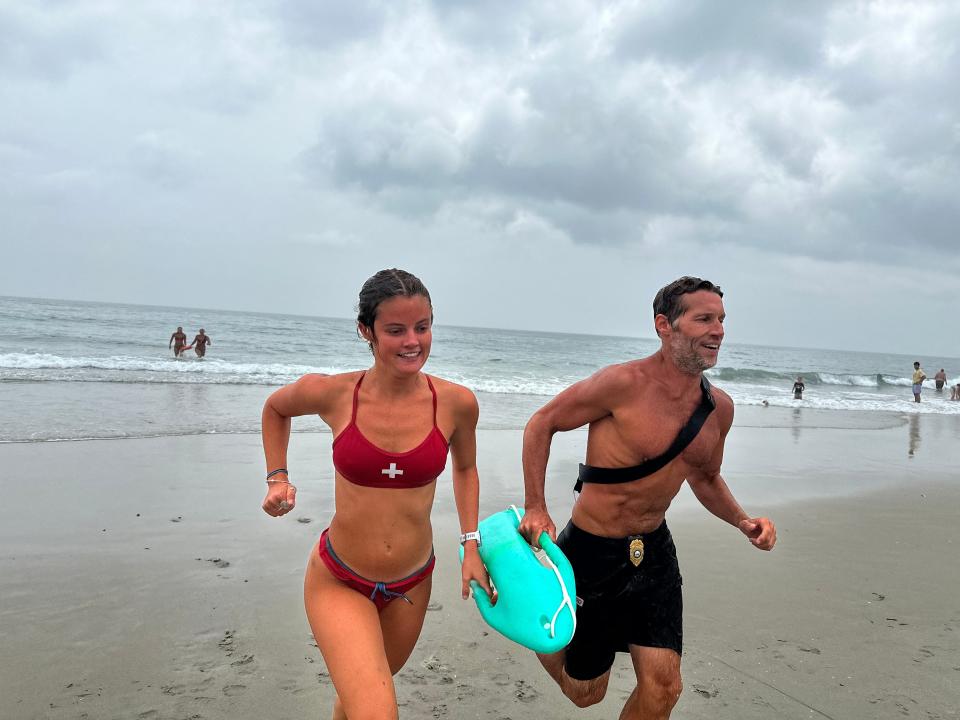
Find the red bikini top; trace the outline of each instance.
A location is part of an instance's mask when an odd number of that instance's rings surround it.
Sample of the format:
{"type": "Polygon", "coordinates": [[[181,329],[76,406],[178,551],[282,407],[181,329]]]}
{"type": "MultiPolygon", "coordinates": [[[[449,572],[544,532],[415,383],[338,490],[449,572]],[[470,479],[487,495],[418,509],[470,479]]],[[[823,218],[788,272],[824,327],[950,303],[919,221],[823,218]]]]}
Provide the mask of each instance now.
{"type": "Polygon", "coordinates": [[[352,416],[349,424],[333,441],[333,463],[336,471],[351,483],[368,487],[404,489],[424,486],[434,481],[444,471],[448,449],[448,442],[436,424],[437,395],[429,376],[425,376],[433,397],[433,427],[425,439],[413,449],[405,452],[394,453],[380,449],[365,437],[356,425],[359,391],[365,372],[357,382],[354,392],[352,416]]]}

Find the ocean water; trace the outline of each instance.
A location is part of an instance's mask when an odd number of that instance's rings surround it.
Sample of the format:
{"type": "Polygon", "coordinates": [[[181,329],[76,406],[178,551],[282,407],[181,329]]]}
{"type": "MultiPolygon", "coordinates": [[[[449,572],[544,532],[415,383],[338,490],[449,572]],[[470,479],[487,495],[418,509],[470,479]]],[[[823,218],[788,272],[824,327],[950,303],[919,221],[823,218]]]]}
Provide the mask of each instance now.
{"type": "MultiPolygon", "coordinates": [[[[369,367],[371,355],[348,319],[0,297],[0,443],[194,434],[258,432],[261,406],[268,393],[308,372],[332,373],[369,367]],[[201,325],[213,340],[205,359],[175,359],[165,343],[179,324],[191,340],[201,325]]],[[[942,366],[953,383],[960,381],[960,359],[746,345],[728,341],[721,350],[718,366],[707,373],[710,380],[730,394],[737,406],[796,407],[872,419],[880,425],[894,413],[960,415],[960,402],[950,402],[948,393],[934,393],[932,380],[926,383],[923,403],[913,404],[910,386],[911,363],[918,358],[929,376],[942,366]],[[796,375],[803,375],[807,389],[802,402],[794,401],[790,390],[796,375]]],[[[481,407],[481,428],[521,428],[533,411],[555,394],[603,366],[651,354],[660,344],[654,339],[577,335],[447,326],[435,325],[433,349],[426,370],[477,391],[481,407]]],[[[296,431],[326,430],[317,418],[298,420],[296,431]]]]}

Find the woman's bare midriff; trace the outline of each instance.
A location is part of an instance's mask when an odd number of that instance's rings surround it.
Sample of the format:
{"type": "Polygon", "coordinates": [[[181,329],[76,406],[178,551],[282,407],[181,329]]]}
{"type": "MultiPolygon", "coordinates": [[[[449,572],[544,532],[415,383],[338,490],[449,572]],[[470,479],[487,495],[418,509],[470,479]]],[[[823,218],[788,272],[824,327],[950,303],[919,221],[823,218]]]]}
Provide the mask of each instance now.
{"type": "Polygon", "coordinates": [[[436,486],[436,481],[422,487],[401,489],[372,488],[352,484],[338,474],[336,478],[336,513],[331,521],[328,537],[337,556],[357,574],[372,580],[389,581],[406,577],[423,566],[429,559],[434,547],[430,517],[436,486]]]}

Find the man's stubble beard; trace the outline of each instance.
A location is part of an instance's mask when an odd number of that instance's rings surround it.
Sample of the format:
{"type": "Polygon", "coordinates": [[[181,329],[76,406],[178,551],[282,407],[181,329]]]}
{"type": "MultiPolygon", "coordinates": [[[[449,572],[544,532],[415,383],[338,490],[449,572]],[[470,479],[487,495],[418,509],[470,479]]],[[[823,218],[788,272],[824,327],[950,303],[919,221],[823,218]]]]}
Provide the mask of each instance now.
{"type": "Polygon", "coordinates": [[[705,370],[713,367],[715,363],[710,362],[697,353],[688,339],[675,337],[671,344],[671,355],[675,365],[682,373],[693,375],[699,375],[705,370]]]}

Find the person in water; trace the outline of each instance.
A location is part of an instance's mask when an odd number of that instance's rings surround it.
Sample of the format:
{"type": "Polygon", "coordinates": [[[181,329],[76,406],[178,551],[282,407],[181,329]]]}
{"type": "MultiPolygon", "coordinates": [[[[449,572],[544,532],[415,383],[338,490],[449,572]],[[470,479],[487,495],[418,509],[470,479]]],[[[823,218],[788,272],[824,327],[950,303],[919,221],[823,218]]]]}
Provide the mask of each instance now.
{"type": "Polygon", "coordinates": [[[374,356],[369,370],[330,375],[310,374],[270,395],[263,409],[262,428],[268,487],[262,510],[275,518],[288,514],[296,505],[296,492],[286,468],[292,417],[318,414],[333,431],[333,462],[335,470],[335,514],[310,555],[304,583],[305,612],[336,689],[333,718],[398,718],[397,698],[392,678],[405,664],[420,634],[430,596],[434,558],[430,517],[437,481],[451,452],[453,491],[462,534],[461,594],[466,599],[471,580],[492,596],[488,576],[479,554],[478,515],[479,483],[476,456],[477,399],[469,389],[422,372],[431,350],[433,313],[429,292],[418,278],[400,269],[379,271],[365,282],[359,294],[357,329],[374,356]]]}
{"type": "Polygon", "coordinates": [[[917,403],[921,402],[922,384],[927,378],[924,371],[921,368],[919,361],[915,361],[913,365],[914,369],[912,376],[912,389],[916,404],[917,403]]]}
{"type": "Polygon", "coordinates": [[[183,349],[183,351],[194,349],[197,356],[200,359],[204,358],[206,350],[206,345],[212,345],[212,341],[208,335],[206,335],[204,329],[200,328],[192,343],[183,349]]]}
{"type": "Polygon", "coordinates": [[[947,382],[947,379],[944,368],[941,368],[934,376],[935,386],[936,392],[942,392],[943,389],[947,382]]]}
{"type": "Polygon", "coordinates": [[[796,381],[793,386],[792,391],[794,395],[794,399],[798,400],[802,400],[802,395],[805,389],[805,385],[802,377],[798,377],[796,381]]]}
{"type": "Polygon", "coordinates": [[[187,338],[181,326],[178,326],[175,332],[172,334],[168,343],[168,350],[172,346],[175,357],[179,357],[183,351],[183,350],[186,345],[187,338]]]}
{"type": "Polygon", "coordinates": [[[565,695],[582,708],[602,701],[616,652],[630,653],[637,682],[623,709],[620,719],[668,718],[681,693],[682,611],[681,581],[674,544],[664,518],[666,511],[686,480],[703,507],[739,530],[758,549],[771,551],[776,541],[776,527],[767,517],[752,517],[739,506],[720,473],[725,440],[735,412],[729,395],[709,385],[702,372],[716,364],[724,333],[725,315],[720,288],[701,278],[683,277],[659,290],[653,304],[655,328],[662,348],[649,357],[609,366],[563,391],[532,416],[525,429],[522,447],[526,513],[519,529],[532,544],[544,531],[552,538],[557,535],[544,498],[545,473],[553,434],[588,425],[586,456],[575,489],[582,491],[557,542],[573,565],[578,597],[577,626],[573,640],[564,651],[537,657],[565,695]]]}

